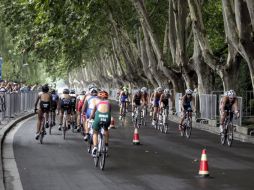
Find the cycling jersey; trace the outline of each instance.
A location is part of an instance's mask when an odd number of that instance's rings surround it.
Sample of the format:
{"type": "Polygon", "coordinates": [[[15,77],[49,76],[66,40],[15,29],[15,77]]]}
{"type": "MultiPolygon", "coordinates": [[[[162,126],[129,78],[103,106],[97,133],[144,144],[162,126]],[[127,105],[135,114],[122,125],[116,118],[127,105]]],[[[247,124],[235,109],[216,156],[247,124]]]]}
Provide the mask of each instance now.
{"type": "Polygon", "coordinates": [[[160,97],[162,93],[155,93],[154,98],[154,107],[159,107],[160,97]]]}
{"type": "Polygon", "coordinates": [[[71,100],[70,98],[71,102],[70,103],[71,109],[71,111],[75,111],[76,105],[76,97],[75,96],[71,96],[71,100]]]}
{"type": "Polygon", "coordinates": [[[186,97],[183,99],[183,106],[185,111],[186,111],[192,108],[191,107],[192,95],[190,98],[186,97]]]}
{"type": "Polygon", "coordinates": [[[92,96],[88,99],[87,100],[86,104],[87,102],[87,109],[85,113],[87,118],[90,118],[90,116],[92,112],[95,107],[98,100],[99,100],[97,96],[92,96]]]}
{"type": "Polygon", "coordinates": [[[111,106],[108,100],[102,100],[96,105],[96,109],[95,116],[93,126],[92,126],[94,130],[98,131],[100,128],[100,124],[102,121],[105,125],[105,130],[107,130],[110,125],[111,119],[111,106]]]}
{"type": "Polygon", "coordinates": [[[126,92],[122,92],[121,94],[120,101],[121,99],[121,103],[126,102],[128,99],[128,93],[126,92]]]}
{"type": "Polygon", "coordinates": [[[133,100],[133,102],[136,103],[134,104],[138,106],[142,104],[141,103],[142,94],[135,94],[133,100]]]}
{"type": "Polygon", "coordinates": [[[51,106],[52,110],[56,110],[57,108],[57,101],[59,100],[59,96],[56,94],[51,94],[51,106]]]}
{"type": "Polygon", "coordinates": [[[78,102],[77,109],[78,112],[81,112],[83,104],[84,104],[84,101],[85,95],[81,95],[77,97],[78,102]]]}
{"type": "Polygon", "coordinates": [[[171,96],[167,95],[163,95],[163,97],[161,101],[166,108],[169,104],[169,97],[171,96]]]}

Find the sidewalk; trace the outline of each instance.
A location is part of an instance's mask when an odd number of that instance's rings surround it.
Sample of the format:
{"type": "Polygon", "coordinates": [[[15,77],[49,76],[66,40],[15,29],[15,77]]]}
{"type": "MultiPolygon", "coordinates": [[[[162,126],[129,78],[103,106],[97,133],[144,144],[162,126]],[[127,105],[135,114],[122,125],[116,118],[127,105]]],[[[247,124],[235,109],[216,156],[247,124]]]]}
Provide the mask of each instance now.
{"type": "Polygon", "coordinates": [[[8,132],[18,123],[25,119],[34,115],[34,113],[33,111],[29,111],[24,113],[23,113],[19,115],[14,118],[11,118],[7,120],[1,121],[0,128],[0,190],[5,190],[4,181],[3,173],[2,158],[2,145],[5,137],[8,132]]]}

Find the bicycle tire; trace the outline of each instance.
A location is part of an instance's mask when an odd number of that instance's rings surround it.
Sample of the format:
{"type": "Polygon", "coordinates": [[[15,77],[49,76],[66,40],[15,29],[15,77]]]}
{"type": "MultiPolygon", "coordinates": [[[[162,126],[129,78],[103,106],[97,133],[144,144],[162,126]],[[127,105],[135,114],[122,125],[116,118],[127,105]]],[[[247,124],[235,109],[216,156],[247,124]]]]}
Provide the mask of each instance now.
{"type": "Polygon", "coordinates": [[[163,131],[166,135],[168,131],[168,124],[166,123],[164,125],[164,129],[163,131]]]}
{"type": "Polygon", "coordinates": [[[227,132],[227,144],[230,148],[232,146],[233,138],[233,128],[232,124],[229,124],[227,132]]]}
{"type": "Polygon", "coordinates": [[[183,137],[184,137],[185,131],[186,126],[184,125],[186,125],[185,123],[182,127],[182,129],[180,131],[180,136],[183,137]]]}
{"type": "Polygon", "coordinates": [[[63,138],[65,141],[66,137],[66,125],[65,123],[62,130],[63,132],[63,138]]]}
{"type": "Polygon", "coordinates": [[[191,135],[192,127],[190,126],[186,126],[185,132],[185,136],[189,139],[191,135]]]}
{"type": "Polygon", "coordinates": [[[103,136],[101,141],[100,156],[100,161],[99,159],[100,163],[100,169],[103,170],[104,170],[106,157],[106,153],[105,142],[104,143],[105,140],[103,136]]]}
{"type": "Polygon", "coordinates": [[[227,137],[225,132],[221,133],[220,137],[220,141],[222,145],[224,145],[226,140],[226,136],[227,137]]]}

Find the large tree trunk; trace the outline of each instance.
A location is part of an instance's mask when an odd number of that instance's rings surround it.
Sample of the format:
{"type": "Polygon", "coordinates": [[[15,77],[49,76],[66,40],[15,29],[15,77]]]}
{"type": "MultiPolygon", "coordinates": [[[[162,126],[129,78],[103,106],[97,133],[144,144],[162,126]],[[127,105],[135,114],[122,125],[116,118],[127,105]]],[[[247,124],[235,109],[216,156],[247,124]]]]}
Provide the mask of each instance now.
{"type": "Polygon", "coordinates": [[[253,14],[253,12],[249,12],[249,10],[253,10],[253,1],[249,3],[248,0],[246,5],[246,1],[240,0],[236,0],[232,2],[230,1],[222,0],[224,21],[227,33],[227,39],[229,44],[237,51],[238,51],[248,64],[250,74],[253,88],[254,90],[254,53],[253,32],[253,28],[251,27],[253,22],[253,17],[251,18],[253,14]],[[231,3],[233,3],[234,9],[233,8],[231,3]]]}

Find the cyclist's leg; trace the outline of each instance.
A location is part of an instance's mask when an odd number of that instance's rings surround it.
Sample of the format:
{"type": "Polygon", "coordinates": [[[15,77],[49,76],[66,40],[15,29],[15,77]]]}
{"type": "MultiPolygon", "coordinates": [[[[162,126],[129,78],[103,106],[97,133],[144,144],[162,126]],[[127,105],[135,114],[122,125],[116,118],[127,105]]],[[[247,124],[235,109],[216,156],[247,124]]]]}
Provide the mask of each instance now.
{"type": "Polygon", "coordinates": [[[227,115],[226,109],[225,111],[224,109],[221,113],[220,118],[221,116],[220,121],[220,132],[221,134],[224,130],[224,126],[225,128],[224,123],[225,119],[227,115]]]}
{"type": "Polygon", "coordinates": [[[59,125],[58,130],[61,130],[62,129],[63,119],[64,110],[62,107],[60,110],[59,121],[59,125]]]}
{"type": "Polygon", "coordinates": [[[42,119],[42,112],[39,108],[38,113],[37,125],[36,132],[36,136],[35,137],[37,141],[38,139],[41,127],[42,119]]]}
{"type": "Polygon", "coordinates": [[[98,121],[98,118],[95,118],[93,125],[92,123],[93,133],[93,144],[92,155],[95,156],[96,154],[97,149],[98,145],[98,132],[100,128],[98,121]]]}
{"type": "Polygon", "coordinates": [[[183,122],[185,118],[185,115],[186,113],[184,109],[181,114],[179,128],[179,130],[182,130],[183,124],[183,122]]]}

